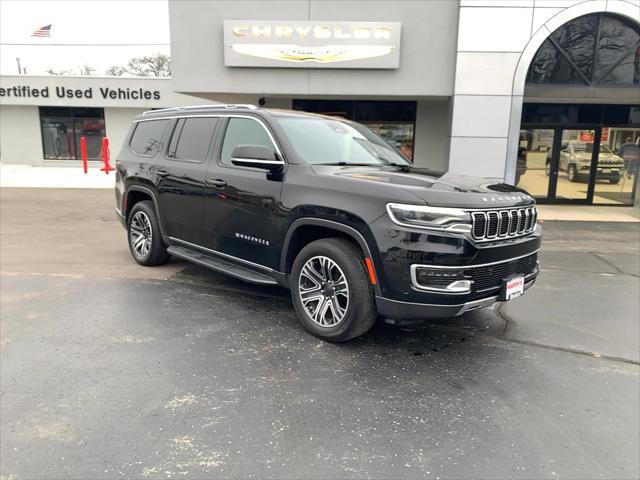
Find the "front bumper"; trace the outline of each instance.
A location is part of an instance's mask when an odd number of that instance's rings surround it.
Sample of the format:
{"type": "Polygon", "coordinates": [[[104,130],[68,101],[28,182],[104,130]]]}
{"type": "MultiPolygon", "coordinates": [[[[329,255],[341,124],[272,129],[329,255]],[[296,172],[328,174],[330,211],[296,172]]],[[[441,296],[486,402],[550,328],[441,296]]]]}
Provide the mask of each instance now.
{"type": "Polygon", "coordinates": [[[516,239],[503,239],[491,244],[477,244],[463,237],[405,227],[394,223],[386,215],[369,225],[372,242],[376,248],[372,249],[378,282],[376,296],[401,303],[452,306],[448,310],[454,312],[466,303],[477,301],[499,294],[501,280],[516,273],[525,275],[534,274],[524,279],[528,281],[535,276],[535,267],[541,239],[541,227],[537,226],[531,234],[516,239]],[[471,291],[454,290],[446,292],[423,288],[416,284],[412,270],[418,267],[451,272],[464,270],[464,276],[473,281],[473,287],[471,291]],[[519,258],[526,264],[521,266],[519,258]]]}
{"type": "MultiPolygon", "coordinates": [[[[388,323],[397,324],[408,322],[424,321],[429,319],[446,318],[458,316],[470,311],[493,305],[499,302],[499,295],[493,295],[488,297],[459,304],[443,304],[417,303],[407,302],[376,296],[376,303],[379,315],[388,323]]],[[[536,277],[533,277],[526,282],[524,287],[525,291],[535,283],[536,277]]]]}

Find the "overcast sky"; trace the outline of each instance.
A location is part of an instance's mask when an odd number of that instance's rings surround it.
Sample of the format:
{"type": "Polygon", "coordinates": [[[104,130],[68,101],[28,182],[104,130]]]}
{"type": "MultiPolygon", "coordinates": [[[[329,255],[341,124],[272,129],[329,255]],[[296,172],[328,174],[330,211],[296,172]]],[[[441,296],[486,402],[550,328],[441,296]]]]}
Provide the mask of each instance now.
{"type": "Polygon", "coordinates": [[[16,57],[20,58],[29,75],[44,74],[47,69],[78,71],[85,63],[95,68],[97,75],[103,75],[105,70],[112,65],[125,65],[129,58],[157,53],[170,53],[169,21],[167,0],[108,0],[69,0],[65,1],[51,0],[0,0],[0,75],[17,75],[16,57]],[[51,38],[31,37],[34,30],[52,23],[51,38]],[[111,44],[125,44],[119,47],[111,44]]]}

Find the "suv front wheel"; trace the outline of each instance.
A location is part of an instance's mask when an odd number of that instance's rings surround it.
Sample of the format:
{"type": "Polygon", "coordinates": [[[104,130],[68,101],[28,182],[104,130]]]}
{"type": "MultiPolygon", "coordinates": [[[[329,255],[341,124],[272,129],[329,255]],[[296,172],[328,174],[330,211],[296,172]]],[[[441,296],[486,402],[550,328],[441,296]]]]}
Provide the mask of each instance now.
{"type": "Polygon", "coordinates": [[[374,325],[377,315],[371,285],[361,252],[350,242],[341,238],[328,238],[315,241],[303,248],[294,261],[291,277],[291,289],[294,306],[303,327],[312,334],[332,342],[343,342],[364,334],[374,325]]]}
{"type": "Polygon", "coordinates": [[[162,240],[158,223],[152,202],[147,200],[138,202],[134,205],[128,217],[127,226],[127,234],[130,251],[136,262],[141,265],[146,266],[154,266],[164,264],[170,259],[170,254],[167,253],[166,248],[162,240]]]}

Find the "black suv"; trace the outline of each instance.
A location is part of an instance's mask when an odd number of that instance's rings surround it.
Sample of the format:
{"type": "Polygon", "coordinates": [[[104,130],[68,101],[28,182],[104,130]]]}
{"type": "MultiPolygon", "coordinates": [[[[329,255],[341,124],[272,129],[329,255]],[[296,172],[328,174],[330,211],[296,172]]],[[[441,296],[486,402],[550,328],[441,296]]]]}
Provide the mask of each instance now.
{"type": "Polygon", "coordinates": [[[135,260],[144,266],[160,265],[175,256],[255,284],[280,285],[291,290],[293,303],[303,326],[313,334],[330,341],[345,341],[368,332],[378,317],[395,324],[436,317],[449,317],[519,296],[534,283],[538,270],[537,254],[542,230],[537,224],[534,200],[521,189],[484,179],[438,172],[412,166],[391,145],[362,125],[343,119],[291,111],[260,109],[250,105],[214,105],[148,111],[135,119],[117,162],[116,194],[117,210],[127,230],[130,250],[135,260]]]}

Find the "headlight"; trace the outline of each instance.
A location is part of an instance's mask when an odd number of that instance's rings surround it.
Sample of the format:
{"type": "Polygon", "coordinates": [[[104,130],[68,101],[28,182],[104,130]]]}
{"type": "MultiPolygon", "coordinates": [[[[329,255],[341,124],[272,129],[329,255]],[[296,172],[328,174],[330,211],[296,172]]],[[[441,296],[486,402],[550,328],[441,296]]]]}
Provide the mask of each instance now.
{"type": "Polygon", "coordinates": [[[471,225],[471,218],[469,213],[463,209],[400,204],[390,203],[387,206],[387,210],[393,222],[400,225],[414,227],[453,231],[466,232],[470,231],[471,225]]]}

